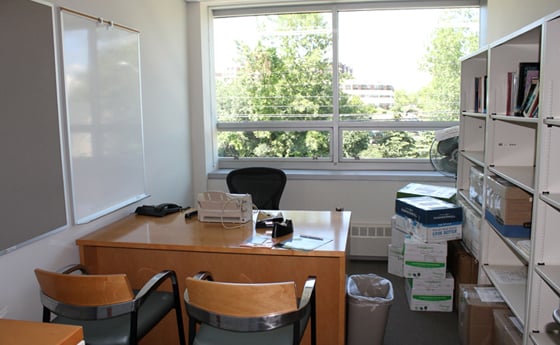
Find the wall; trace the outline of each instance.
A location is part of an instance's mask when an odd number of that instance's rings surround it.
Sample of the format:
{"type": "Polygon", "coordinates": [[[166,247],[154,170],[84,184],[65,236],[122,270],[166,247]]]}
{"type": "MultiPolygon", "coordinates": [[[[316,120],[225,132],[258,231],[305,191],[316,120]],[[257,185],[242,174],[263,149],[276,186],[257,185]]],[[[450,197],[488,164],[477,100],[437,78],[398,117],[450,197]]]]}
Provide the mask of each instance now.
{"type": "MultiPolygon", "coordinates": [[[[166,201],[172,201],[186,205],[192,202],[191,163],[189,121],[188,117],[186,7],[184,0],[95,0],[43,0],[44,2],[66,7],[117,22],[138,29],[141,33],[142,96],[144,122],[147,186],[151,197],[141,202],[153,204],[166,201]]],[[[30,244],[0,257],[0,317],[40,320],[41,312],[38,290],[33,271],[36,267],[55,269],[71,263],[80,262],[74,240],[133,211],[135,204],[89,224],[81,226],[71,226],[56,234],[30,244]]],[[[31,208],[29,216],[34,216],[31,208]]]]}
{"type": "Polygon", "coordinates": [[[560,9],[560,0],[533,0],[529,1],[525,0],[487,0],[487,42],[490,43],[517,30],[534,21],[550,13],[560,9]]]}

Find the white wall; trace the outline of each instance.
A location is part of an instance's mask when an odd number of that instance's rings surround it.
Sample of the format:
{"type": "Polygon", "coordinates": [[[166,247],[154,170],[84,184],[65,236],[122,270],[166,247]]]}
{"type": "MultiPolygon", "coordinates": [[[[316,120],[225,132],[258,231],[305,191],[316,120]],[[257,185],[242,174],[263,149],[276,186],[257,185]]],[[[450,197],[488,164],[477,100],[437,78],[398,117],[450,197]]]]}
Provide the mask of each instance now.
{"type": "Polygon", "coordinates": [[[560,0],[487,0],[487,43],[490,43],[517,30],[550,13],[560,9],[560,0]]]}
{"type": "MultiPolygon", "coordinates": [[[[166,201],[172,201],[186,205],[192,203],[191,163],[187,79],[187,36],[186,3],[182,0],[51,0],[50,3],[83,12],[135,28],[140,31],[143,109],[145,136],[146,166],[148,191],[152,196],[141,203],[153,204],[166,201]]],[[[71,263],[80,262],[74,240],[133,211],[136,204],[125,209],[83,226],[71,226],[56,234],[30,244],[0,257],[0,317],[36,320],[41,319],[41,309],[33,269],[37,267],[55,269],[71,263]]],[[[31,208],[29,216],[34,216],[31,208]]]]}

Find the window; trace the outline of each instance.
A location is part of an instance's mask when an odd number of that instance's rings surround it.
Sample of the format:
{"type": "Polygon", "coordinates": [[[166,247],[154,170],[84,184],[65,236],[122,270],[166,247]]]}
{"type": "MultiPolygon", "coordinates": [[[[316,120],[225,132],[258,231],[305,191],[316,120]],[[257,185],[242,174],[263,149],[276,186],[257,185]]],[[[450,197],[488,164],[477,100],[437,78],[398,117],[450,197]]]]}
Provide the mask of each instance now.
{"type": "Polygon", "coordinates": [[[362,169],[407,169],[430,170],[429,153],[435,130],[457,125],[459,113],[459,97],[460,57],[478,48],[478,8],[449,8],[445,9],[400,9],[311,11],[271,14],[227,15],[227,11],[215,11],[213,21],[214,94],[219,166],[225,168],[265,162],[287,168],[362,169]]]}

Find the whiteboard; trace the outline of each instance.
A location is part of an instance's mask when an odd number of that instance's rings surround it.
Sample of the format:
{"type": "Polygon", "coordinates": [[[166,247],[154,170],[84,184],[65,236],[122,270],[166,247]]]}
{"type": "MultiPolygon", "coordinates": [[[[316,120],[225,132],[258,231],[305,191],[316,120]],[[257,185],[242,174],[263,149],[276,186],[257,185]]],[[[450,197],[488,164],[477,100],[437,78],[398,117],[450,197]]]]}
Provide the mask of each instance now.
{"type": "Polygon", "coordinates": [[[0,169],[0,215],[2,222],[0,229],[0,255],[5,254],[25,244],[43,237],[55,231],[62,230],[67,224],[67,214],[64,185],[58,96],[54,38],[54,13],[53,6],[32,1],[12,0],[0,0],[0,158],[2,162],[0,169]]]}
{"type": "Polygon", "coordinates": [[[142,113],[141,100],[139,32],[66,9],[61,9],[64,82],[70,158],[70,168],[74,221],[78,224],[88,222],[146,197],[142,113]]]}

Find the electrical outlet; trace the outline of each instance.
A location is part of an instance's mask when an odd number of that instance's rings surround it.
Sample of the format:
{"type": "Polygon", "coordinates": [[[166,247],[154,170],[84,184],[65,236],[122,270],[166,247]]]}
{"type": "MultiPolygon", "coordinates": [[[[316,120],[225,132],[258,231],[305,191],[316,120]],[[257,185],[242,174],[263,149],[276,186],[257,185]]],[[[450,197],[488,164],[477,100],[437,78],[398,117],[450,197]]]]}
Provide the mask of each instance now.
{"type": "Polygon", "coordinates": [[[8,308],[9,307],[5,306],[0,309],[0,318],[4,318],[7,314],[8,310],[8,308]]]}

